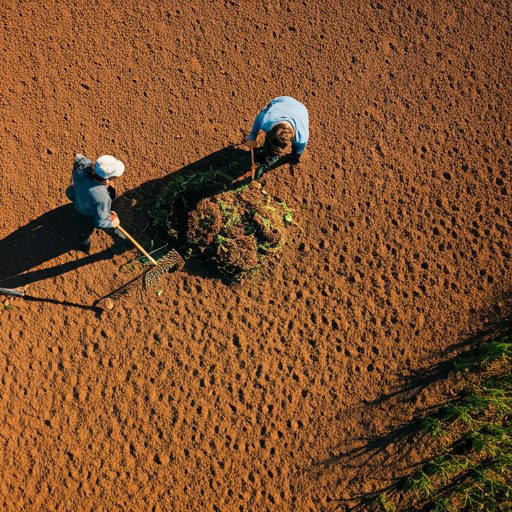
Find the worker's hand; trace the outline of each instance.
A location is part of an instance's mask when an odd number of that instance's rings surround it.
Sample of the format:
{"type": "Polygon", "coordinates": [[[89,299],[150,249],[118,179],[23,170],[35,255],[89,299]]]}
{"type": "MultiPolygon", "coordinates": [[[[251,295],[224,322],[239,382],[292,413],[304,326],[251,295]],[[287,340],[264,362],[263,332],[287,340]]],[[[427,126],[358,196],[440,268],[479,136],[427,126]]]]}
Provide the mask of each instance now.
{"type": "Polygon", "coordinates": [[[111,211],[110,215],[110,219],[112,224],[112,227],[115,228],[119,227],[120,223],[119,219],[116,213],[112,211],[111,211]]]}
{"type": "Polygon", "coordinates": [[[250,150],[255,148],[256,146],[256,141],[249,140],[244,143],[238,146],[237,145],[238,149],[245,151],[250,151],[250,150]]]}

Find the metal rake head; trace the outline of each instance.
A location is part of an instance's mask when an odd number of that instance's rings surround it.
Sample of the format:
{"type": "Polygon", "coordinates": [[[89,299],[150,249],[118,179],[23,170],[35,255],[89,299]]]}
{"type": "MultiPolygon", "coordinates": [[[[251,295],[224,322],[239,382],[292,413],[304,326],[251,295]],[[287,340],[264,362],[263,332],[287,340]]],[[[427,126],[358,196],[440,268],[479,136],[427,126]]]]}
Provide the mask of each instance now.
{"type": "Polygon", "coordinates": [[[174,269],[177,270],[181,270],[185,263],[177,251],[173,249],[158,260],[157,265],[145,274],[144,279],[145,287],[148,289],[159,280],[162,275],[169,272],[174,269]]]}

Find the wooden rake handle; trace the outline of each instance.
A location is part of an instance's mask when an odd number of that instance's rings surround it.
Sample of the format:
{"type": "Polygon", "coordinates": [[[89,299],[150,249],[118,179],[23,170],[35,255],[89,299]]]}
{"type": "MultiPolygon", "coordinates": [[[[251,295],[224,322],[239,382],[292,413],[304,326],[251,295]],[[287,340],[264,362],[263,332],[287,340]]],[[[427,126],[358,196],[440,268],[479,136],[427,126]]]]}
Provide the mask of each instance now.
{"type": "Polygon", "coordinates": [[[254,159],[254,151],[252,147],[251,148],[251,158],[252,162],[251,171],[251,179],[254,180],[255,174],[257,167],[255,164],[254,159]]]}
{"type": "Polygon", "coordinates": [[[259,165],[255,165],[254,158],[254,152],[252,146],[251,148],[251,159],[252,161],[251,170],[246,173],[238,178],[232,181],[232,183],[235,183],[251,176],[251,179],[254,180],[255,174],[255,172],[259,165]]]}
{"type": "Polygon", "coordinates": [[[152,258],[132,237],[120,226],[116,228],[127,237],[154,265],[157,265],[157,261],[152,258]]]}
{"type": "Polygon", "coordinates": [[[25,291],[15,290],[17,289],[0,288],[0,294],[11,295],[15,296],[24,297],[25,295],[25,291]]]}
{"type": "Polygon", "coordinates": [[[250,176],[252,176],[253,172],[252,170],[248,171],[248,172],[232,181],[232,183],[235,183],[249,177],[250,176]]]}

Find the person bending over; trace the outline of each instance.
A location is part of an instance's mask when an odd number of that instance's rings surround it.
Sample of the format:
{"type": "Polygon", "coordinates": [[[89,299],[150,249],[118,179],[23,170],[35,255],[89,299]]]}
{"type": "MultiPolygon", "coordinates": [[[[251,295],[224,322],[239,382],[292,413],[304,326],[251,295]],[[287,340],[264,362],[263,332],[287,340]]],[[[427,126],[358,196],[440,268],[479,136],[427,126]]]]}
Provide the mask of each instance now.
{"type": "Polygon", "coordinates": [[[309,124],[308,111],[303,104],[291,97],[283,96],[271,100],[255,119],[248,141],[244,144],[249,150],[256,147],[256,139],[260,130],[266,133],[265,142],[261,151],[257,153],[257,159],[260,164],[270,159],[275,161],[286,154],[290,154],[289,160],[293,164],[299,163],[301,155],[307,144],[309,137],[309,124]]]}

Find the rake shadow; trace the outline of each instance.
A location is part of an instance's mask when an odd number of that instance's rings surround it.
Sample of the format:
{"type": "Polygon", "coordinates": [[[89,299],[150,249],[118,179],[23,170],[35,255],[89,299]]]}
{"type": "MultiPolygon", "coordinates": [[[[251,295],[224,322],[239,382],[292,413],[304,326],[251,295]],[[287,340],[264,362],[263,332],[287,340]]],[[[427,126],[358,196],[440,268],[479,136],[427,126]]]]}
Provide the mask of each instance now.
{"type": "MultiPolygon", "coordinates": [[[[473,358],[478,356],[483,345],[498,339],[512,336],[512,316],[510,312],[495,305],[491,310],[491,320],[487,327],[467,337],[460,342],[449,347],[445,352],[446,359],[428,369],[418,371],[406,379],[402,387],[395,392],[381,396],[377,400],[364,404],[368,408],[367,415],[372,417],[372,410],[388,400],[394,399],[394,406],[398,406],[405,401],[411,400],[411,394],[417,393],[434,383],[447,378],[455,368],[456,361],[468,357],[473,358]]],[[[367,478],[384,466],[395,466],[401,461],[405,460],[411,451],[427,436],[419,419],[414,419],[382,436],[358,439],[365,444],[359,447],[314,463],[311,470],[323,472],[334,466],[341,466],[345,468],[357,469],[360,477],[367,478]],[[390,452],[386,451],[391,446],[395,448],[390,452]]],[[[356,496],[348,500],[334,499],[338,504],[337,510],[353,511],[366,509],[364,504],[367,499],[396,488],[396,483],[392,482],[378,490],[356,496]],[[354,506],[349,506],[348,502],[359,502],[354,506]]],[[[407,469],[412,470],[422,466],[429,461],[430,457],[426,457],[407,469]]],[[[438,403],[423,411],[436,410],[445,404],[438,403]]],[[[506,293],[505,302],[510,302],[512,294],[506,293]]],[[[332,450],[340,450],[341,445],[332,450]]]]}

